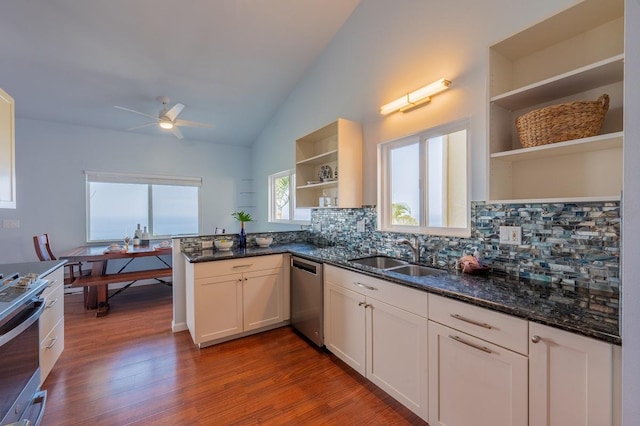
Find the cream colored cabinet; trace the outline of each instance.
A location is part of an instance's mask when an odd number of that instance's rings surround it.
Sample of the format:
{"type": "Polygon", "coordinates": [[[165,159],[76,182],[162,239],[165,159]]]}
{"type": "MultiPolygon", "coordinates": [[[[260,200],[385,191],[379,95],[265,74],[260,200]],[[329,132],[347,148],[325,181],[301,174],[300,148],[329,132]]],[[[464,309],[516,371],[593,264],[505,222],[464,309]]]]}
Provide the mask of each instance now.
{"type": "Polygon", "coordinates": [[[586,0],[490,47],[489,173],[489,199],[493,202],[554,201],[618,200],[622,188],[623,104],[624,22],[624,0],[586,0]],[[592,137],[526,148],[522,147],[514,124],[516,117],[535,109],[572,101],[595,100],[604,93],[610,95],[610,104],[600,134],[592,137]]]}
{"type": "Polygon", "coordinates": [[[357,208],[362,207],[362,129],[359,123],[343,119],[338,120],[297,140],[295,144],[296,154],[296,206],[300,208],[317,207],[334,207],[357,208]],[[323,204],[320,204],[320,198],[323,198],[323,204]]]}
{"type": "Polygon", "coordinates": [[[426,293],[325,264],[324,274],[325,280],[325,347],[339,358],[422,418],[427,420],[428,401],[427,396],[427,358],[428,324],[427,320],[428,298],[426,293]]]}
{"type": "Polygon", "coordinates": [[[619,424],[619,401],[615,401],[619,395],[619,369],[615,366],[620,364],[620,353],[613,345],[539,324],[530,322],[530,340],[529,347],[530,379],[529,388],[530,398],[529,421],[530,426],[606,426],[619,424]]]}
{"type": "Polygon", "coordinates": [[[282,254],[210,262],[196,263],[187,263],[185,270],[186,286],[186,300],[187,326],[195,343],[201,346],[226,340],[235,337],[239,337],[276,326],[284,325],[287,318],[288,293],[285,289],[285,265],[282,254]]]}
{"type": "Polygon", "coordinates": [[[8,94],[4,90],[0,89],[0,208],[16,208],[15,155],[15,124],[14,99],[8,94]]]}
{"type": "Polygon", "coordinates": [[[430,294],[429,301],[429,425],[456,426],[476,425],[507,426],[527,425],[528,394],[527,322],[523,320],[430,294]]]}
{"type": "Polygon", "coordinates": [[[45,308],[39,320],[40,352],[40,363],[41,385],[45,381],[61,354],[64,348],[64,281],[63,268],[60,267],[42,278],[46,279],[50,282],[40,297],[44,299],[45,308]]]}

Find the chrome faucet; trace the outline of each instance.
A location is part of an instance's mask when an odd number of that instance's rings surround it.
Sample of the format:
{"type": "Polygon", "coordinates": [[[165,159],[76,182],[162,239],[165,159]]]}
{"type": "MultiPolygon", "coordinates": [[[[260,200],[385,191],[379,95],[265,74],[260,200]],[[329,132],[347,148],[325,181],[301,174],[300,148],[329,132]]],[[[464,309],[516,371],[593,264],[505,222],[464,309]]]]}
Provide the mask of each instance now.
{"type": "Polygon", "coordinates": [[[397,245],[407,245],[410,247],[413,257],[413,261],[415,262],[419,262],[420,258],[420,249],[419,240],[417,236],[413,236],[413,244],[407,239],[402,239],[397,241],[397,245]]]}

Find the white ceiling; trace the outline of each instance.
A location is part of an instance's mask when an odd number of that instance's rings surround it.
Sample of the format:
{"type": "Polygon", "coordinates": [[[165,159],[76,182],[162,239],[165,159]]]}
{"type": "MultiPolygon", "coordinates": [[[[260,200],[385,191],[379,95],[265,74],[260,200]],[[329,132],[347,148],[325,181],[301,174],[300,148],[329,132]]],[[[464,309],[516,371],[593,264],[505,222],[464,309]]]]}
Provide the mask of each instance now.
{"type": "MultiPolygon", "coordinates": [[[[249,145],[253,143],[269,120],[328,44],[358,4],[358,0],[144,0],[15,0],[0,4],[0,86],[16,99],[16,117],[122,130],[150,122],[146,117],[115,109],[115,104],[157,116],[161,108],[157,96],[166,96],[186,106],[179,118],[215,124],[213,129],[180,127],[186,139],[228,144],[249,145]]],[[[154,125],[131,131],[172,138],[154,125]]]]}

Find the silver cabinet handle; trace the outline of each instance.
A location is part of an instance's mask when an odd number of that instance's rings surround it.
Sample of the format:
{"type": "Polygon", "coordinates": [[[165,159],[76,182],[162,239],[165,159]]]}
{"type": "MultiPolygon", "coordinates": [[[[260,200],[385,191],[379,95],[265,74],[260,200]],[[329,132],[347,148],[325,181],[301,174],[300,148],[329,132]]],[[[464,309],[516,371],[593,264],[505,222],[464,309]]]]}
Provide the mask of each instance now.
{"type": "Polygon", "coordinates": [[[53,307],[58,301],[57,297],[56,299],[55,299],[51,301],[46,305],[45,309],[49,309],[53,307]]]}
{"type": "Polygon", "coordinates": [[[365,306],[366,304],[366,302],[360,302],[359,301],[358,306],[362,307],[360,306],[365,306]]]}
{"type": "Polygon", "coordinates": [[[470,319],[464,317],[458,314],[450,314],[450,316],[454,318],[468,323],[488,329],[494,328],[490,325],[486,323],[480,322],[470,319]]]}
{"type": "Polygon", "coordinates": [[[542,340],[540,336],[536,335],[534,335],[531,337],[531,341],[534,343],[537,343],[541,341],[542,340]]]}
{"type": "Polygon", "coordinates": [[[458,342],[490,354],[493,352],[488,348],[483,346],[480,346],[470,342],[468,342],[464,340],[458,336],[449,335],[449,339],[450,338],[458,342]]]}
{"type": "Polygon", "coordinates": [[[245,268],[250,267],[253,265],[251,264],[244,264],[240,265],[237,265],[233,266],[233,269],[245,268]]]}
{"type": "Polygon", "coordinates": [[[364,288],[370,290],[377,290],[377,288],[363,284],[359,282],[354,282],[355,285],[361,288],[364,288]]]}
{"type": "Polygon", "coordinates": [[[53,338],[49,344],[49,345],[46,346],[46,349],[51,349],[57,342],[58,338],[57,336],[53,338]]]}
{"type": "Polygon", "coordinates": [[[50,283],[47,285],[47,288],[53,287],[57,282],[57,280],[53,280],[48,282],[50,283]]]}

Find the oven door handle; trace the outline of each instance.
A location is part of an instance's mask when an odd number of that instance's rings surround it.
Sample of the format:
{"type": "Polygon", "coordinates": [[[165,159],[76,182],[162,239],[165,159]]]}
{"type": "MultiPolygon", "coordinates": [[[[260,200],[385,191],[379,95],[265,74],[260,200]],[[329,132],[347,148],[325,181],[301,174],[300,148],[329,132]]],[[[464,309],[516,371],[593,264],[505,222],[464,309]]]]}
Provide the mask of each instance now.
{"type": "Polygon", "coordinates": [[[44,310],[45,306],[44,299],[37,298],[39,299],[34,299],[34,306],[32,314],[21,323],[17,326],[12,329],[8,332],[0,336],[0,347],[7,343],[23,332],[36,322],[44,310]]]}

